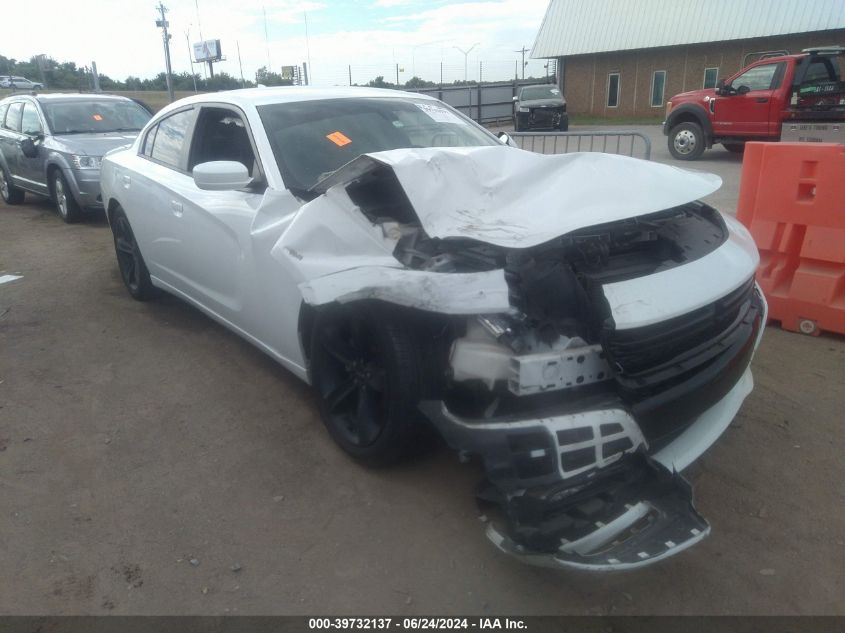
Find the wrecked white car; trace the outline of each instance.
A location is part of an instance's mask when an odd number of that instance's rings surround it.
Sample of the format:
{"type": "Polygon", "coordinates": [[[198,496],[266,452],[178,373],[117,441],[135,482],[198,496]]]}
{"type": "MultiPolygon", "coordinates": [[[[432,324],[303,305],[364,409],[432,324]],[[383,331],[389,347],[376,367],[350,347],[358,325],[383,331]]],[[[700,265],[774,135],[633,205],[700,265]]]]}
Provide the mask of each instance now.
{"type": "Polygon", "coordinates": [[[718,177],[623,157],[598,154],[543,156],[506,146],[488,132],[435,99],[393,91],[282,88],[201,95],[176,102],[155,116],[131,147],[108,154],[102,165],[102,189],[122,277],[133,298],[148,299],[159,288],[182,298],[260,348],[316,388],[323,422],[336,442],[355,459],[384,464],[407,454],[433,428],[455,449],[481,458],[486,476],[477,494],[489,519],[488,535],[500,549],[535,564],[604,570],[634,568],[677,553],[705,537],[710,526],[693,508],[691,488],[679,473],[709,447],[727,427],[753,386],[749,365],[766,321],[766,304],[753,279],[759,256],[748,232],[732,218],[696,201],[721,186],[718,177]]]}

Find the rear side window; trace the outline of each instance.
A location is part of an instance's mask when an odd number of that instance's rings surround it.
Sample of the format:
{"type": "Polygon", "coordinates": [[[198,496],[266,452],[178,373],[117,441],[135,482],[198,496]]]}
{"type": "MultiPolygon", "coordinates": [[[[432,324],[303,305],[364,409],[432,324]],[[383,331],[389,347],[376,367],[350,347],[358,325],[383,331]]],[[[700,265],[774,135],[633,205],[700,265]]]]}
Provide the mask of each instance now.
{"type": "Polygon", "coordinates": [[[41,134],[43,129],[37,109],[33,104],[27,103],[24,107],[21,128],[22,132],[29,135],[41,134]]]}
{"type": "MultiPolygon", "coordinates": [[[[186,135],[194,116],[194,110],[190,109],[172,115],[162,120],[157,126],[149,156],[154,160],[174,169],[181,169],[183,151],[186,135]]],[[[149,134],[145,143],[151,142],[149,134]]],[[[145,144],[145,155],[148,151],[145,144]]]]}
{"type": "MultiPolygon", "coordinates": [[[[3,127],[3,125],[8,108],[8,104],[3,104],[1,105],[0,106],[0,127],[3,127]]],[[[0,81],[2,81],[2,78],[0,78],[0,81]]]]}
{"type": "Polygon", "coordinates": [[[5,119],[4,128],[17,132],[21,131],[21,126],[23,103],[17,102],[10,105],[5,119]]]}

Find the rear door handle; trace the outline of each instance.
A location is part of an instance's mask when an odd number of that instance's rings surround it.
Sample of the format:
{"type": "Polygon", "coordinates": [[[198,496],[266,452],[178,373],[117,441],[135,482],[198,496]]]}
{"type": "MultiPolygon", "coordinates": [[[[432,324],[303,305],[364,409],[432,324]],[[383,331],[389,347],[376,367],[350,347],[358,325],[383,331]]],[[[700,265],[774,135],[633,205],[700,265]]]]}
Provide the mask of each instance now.
{"type": "Polygon", "coordinates": [[[171,208],[173,212],[176,217],[182,217],[183,213],[183,204],[173,199],[171,202],[171,208]]]}
{"type": "Polygon", "coordinates": [[[768,102],[768,98],[763,97],[759,97],[755,99],[757,103],[766,103],[768,102]]]}

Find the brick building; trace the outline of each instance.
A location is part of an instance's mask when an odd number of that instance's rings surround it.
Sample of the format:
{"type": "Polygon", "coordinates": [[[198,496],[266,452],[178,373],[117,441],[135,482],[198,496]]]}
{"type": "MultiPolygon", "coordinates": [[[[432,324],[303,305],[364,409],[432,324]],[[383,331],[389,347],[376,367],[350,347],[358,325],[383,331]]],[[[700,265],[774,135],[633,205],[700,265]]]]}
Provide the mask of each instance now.
{"type": "Polygon", "coordinates": [[[750,54],[771,51],[799,52],[808,47],[845,44],[845,0],[551,0],[530,56],[557,60],[559,82],[571,113],[604,116],[662,116],[666,100],[678,93],[715,85],[717,78],[726,78],[760,56],[750,54]]]}

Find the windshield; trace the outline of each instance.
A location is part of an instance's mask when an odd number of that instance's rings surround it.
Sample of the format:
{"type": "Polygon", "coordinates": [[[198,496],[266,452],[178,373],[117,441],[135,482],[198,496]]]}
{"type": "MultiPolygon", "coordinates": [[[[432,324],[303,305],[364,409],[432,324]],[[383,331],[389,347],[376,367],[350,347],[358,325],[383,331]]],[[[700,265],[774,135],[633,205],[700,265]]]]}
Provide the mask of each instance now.
{"type": "Polygon", "coordinates": [[[122,131],[139,131],[151,117],[150,113],[132,101],[93,99],[89,101],[64,101],[52,102],[42,101],[42,107],[51,131],[55,135],[80,133],[100,133],[122,131]]]}
{"type": "Polygon", "coordinates": [[[306,191],[327,175],[362,154],[402,148],[493,146],[500,144],[497,139],[443,103],[431,100],[400,98],[345,98],[332,100],[306,101],[259,106],[258,110],[283,177],[289,189],[306,191]]]}
{"type": "Polygon", "coordinates": [[[553,86],[530,86],[522,89],[520,100],[560,99],[561,97],[560,90],[553,86]]]}

